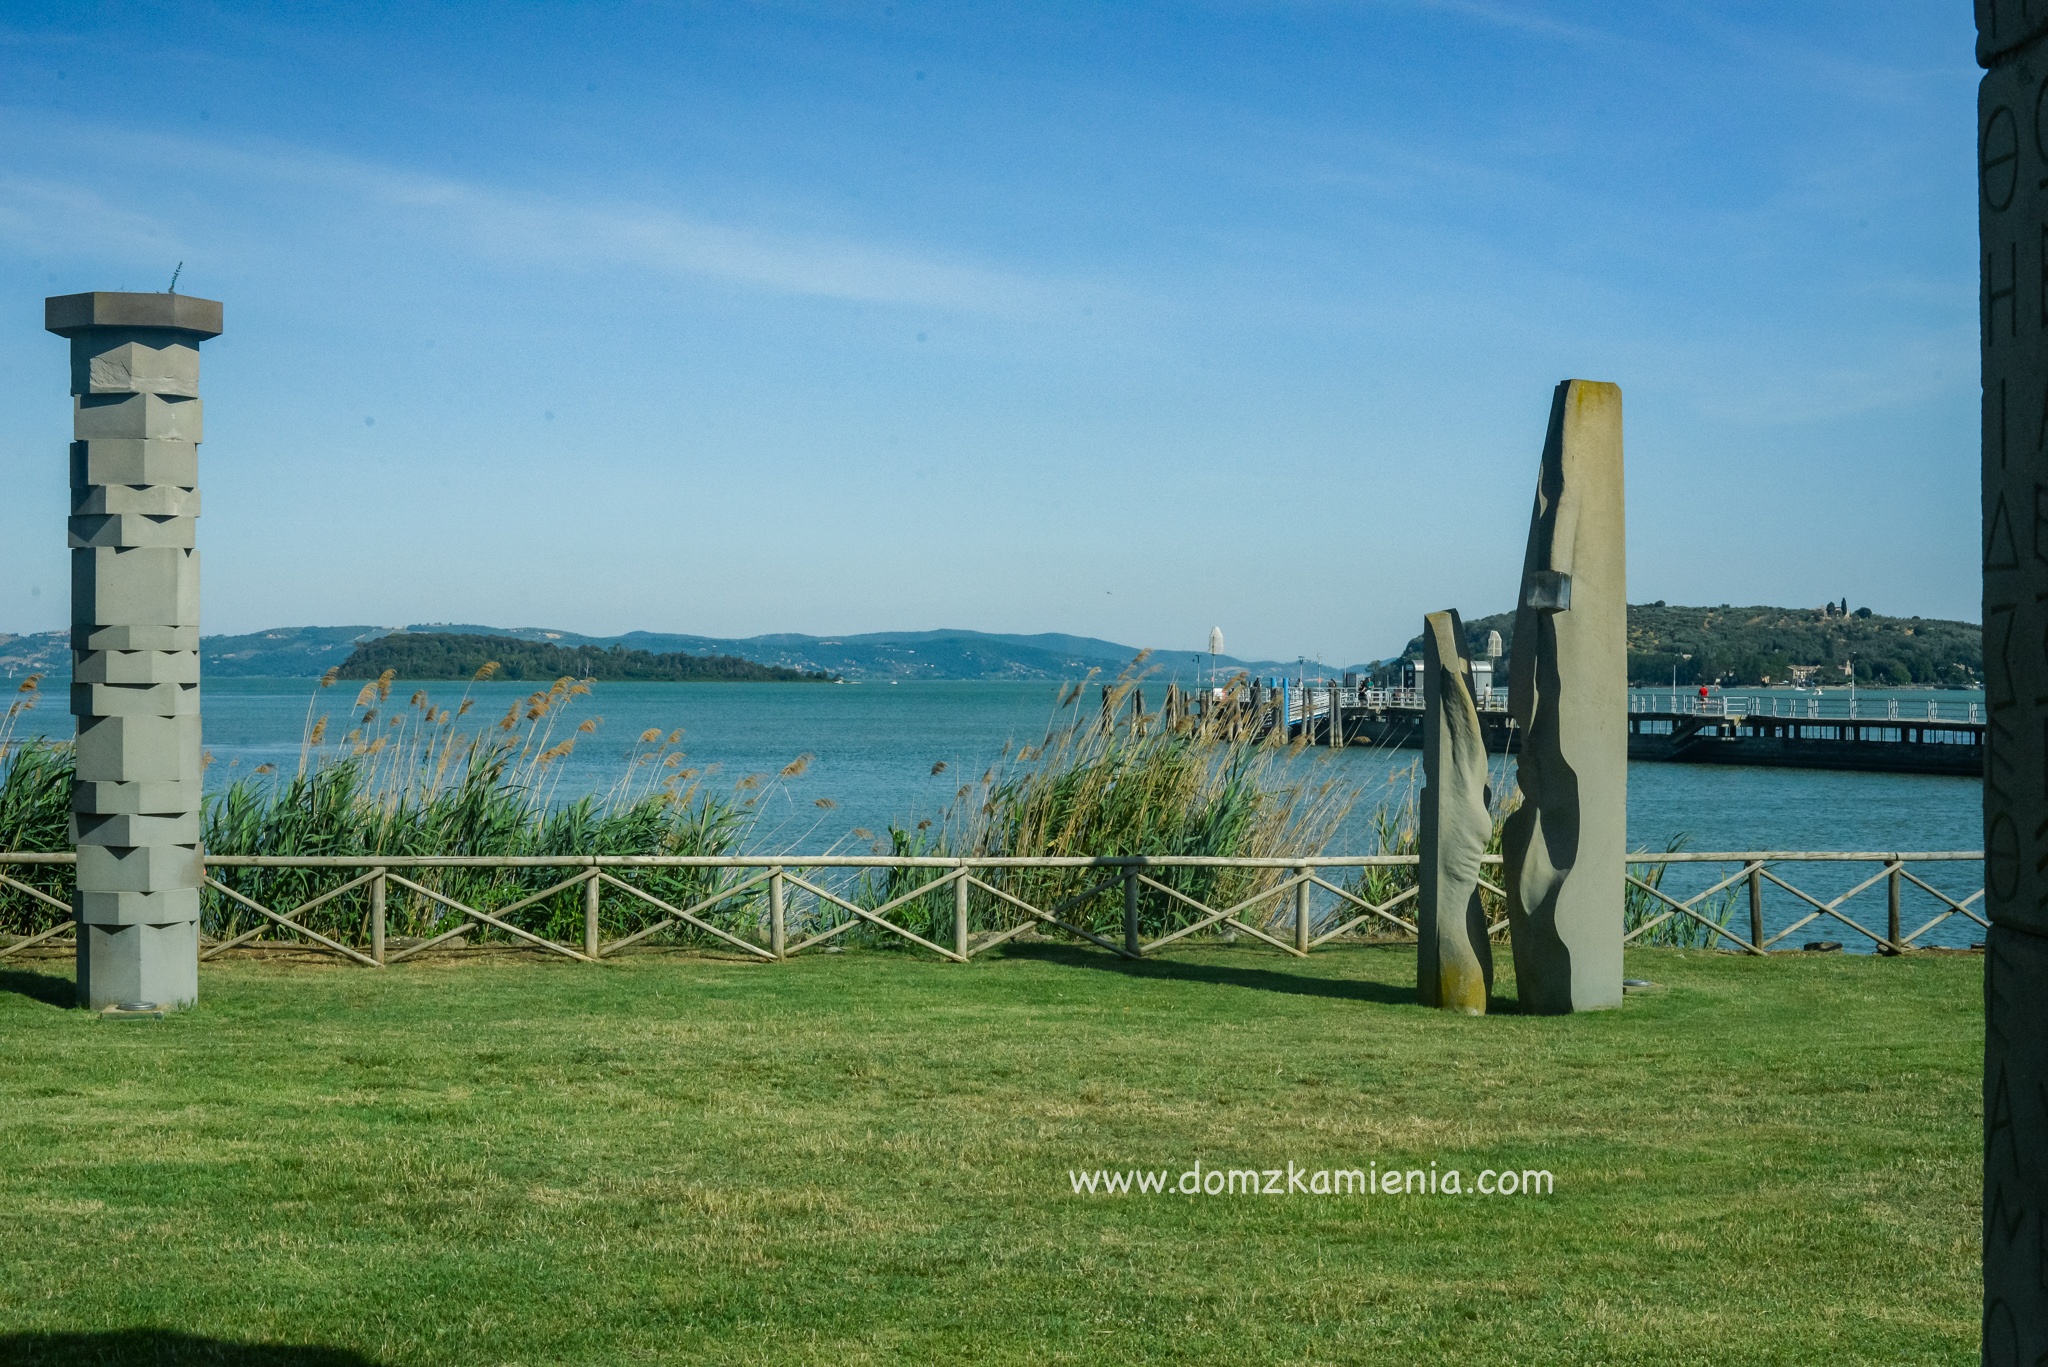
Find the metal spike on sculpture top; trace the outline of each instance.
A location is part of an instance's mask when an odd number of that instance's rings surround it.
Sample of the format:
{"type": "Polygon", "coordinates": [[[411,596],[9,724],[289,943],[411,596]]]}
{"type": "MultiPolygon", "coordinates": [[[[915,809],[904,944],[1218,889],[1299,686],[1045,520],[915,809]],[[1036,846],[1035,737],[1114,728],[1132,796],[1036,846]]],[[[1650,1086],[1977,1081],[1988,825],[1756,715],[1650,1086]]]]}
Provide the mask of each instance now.
{"type": "Polygon", "coordinates": [[[1454,610],[1424,616],[1424,786],[1419,813],[1418,992],[1422,1004],[1474,1015],[1485,1015],[1492,982],[1492,960],[1486,920],[1479,893],[1482,859],[1491,834],[1487,751],[1472,687],[1461,619],[1454,610]]]}
{"type": "Polygon", "coordinates": [[[1626,632],[1622,396],[1614,384],[1570,379],[1556,388],[1541,464],[1511,648],[1509,710],[1521,733],[1517,775],[1523,803],[1506,821],[1502,850],[1518,994],[1523,1011],[1553,1013],[1616,1007],[1621,1003],[1627,773],[1626,632]]]}
{"type": "Polygon", "coordinates": [[[77,716],[76,774],[72,804],[76,868],[77,977],[80,1003],[95,1008],[131,1003],[180,1008],[195,1003],[202,861],[200,848],[199,579],[194,525],[199,509],[196,448],[201,438],[198,345],[222,331],[222,304],[184,295],[95,292],[46,299],[46,329],[70,340],[75,441],[71,444],[73,713],[77,716]]]}

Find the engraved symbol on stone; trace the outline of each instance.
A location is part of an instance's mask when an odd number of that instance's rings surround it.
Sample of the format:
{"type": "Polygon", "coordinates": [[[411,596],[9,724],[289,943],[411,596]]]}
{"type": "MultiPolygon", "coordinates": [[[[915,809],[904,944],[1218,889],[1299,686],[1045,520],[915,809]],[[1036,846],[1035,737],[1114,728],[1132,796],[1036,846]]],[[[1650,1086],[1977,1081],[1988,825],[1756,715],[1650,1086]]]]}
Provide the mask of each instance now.
{"type": "MultiPolygon", "coordinates": [[[[1996,1160],[1995,1166],[2006,1171],[2016,1171],[2018,1163],[2015,1134],[2015,1123],[2006,1066],[2002,1060],[1996,1063],[1986,1108],[1985,1133],[1985,1154],[1987,1160],[1996,1160]],[[2003,1149],[1996,1147],[2002,1139],[2003,1149]]],[[[2005,1231],[2008,1239],[2016,1223],[2005,1231]]]]}
{"type": "Polygon", "coordinates": [[[2016,895],[2019,877],[2021,856],[2017,828],[2009,815],[2002,812],[1993,817],[1987,828],[1986,871],[1994,895],[2001,900],[2009,900],[2016,895]]]}
{"type": "Polygon", "coordinates": [[[2002,302],[2006,306],[2009,336],[2017,336],[2016,301],[2017,279],[2016,243],[2008,243],[2007,248],[2003,287],[1998,284],[1998,255],[1995,249],[1985,254],[1983,276],[1984,298],[1983,320],[1985,346],[1991,346],[1995,339],[1996,308],[2002,302]]]}
{"type": "Polygon", "coordinates": [[[2019,150],[2016,121],[2010,109],[2000,105],[1987,121],[1980,143],[1980,176],[1985,202],[1994,212],[2002,212],[2010,205],[2017,185],[2019,150]]]}
{"type": "Polygon", "coordinates": [[[2017,553],[2005,496],[2001,491],[1997,498],[1987,534],[1983,566],[1985,570],[2009,570],[2017,567],[2017,553]]]}

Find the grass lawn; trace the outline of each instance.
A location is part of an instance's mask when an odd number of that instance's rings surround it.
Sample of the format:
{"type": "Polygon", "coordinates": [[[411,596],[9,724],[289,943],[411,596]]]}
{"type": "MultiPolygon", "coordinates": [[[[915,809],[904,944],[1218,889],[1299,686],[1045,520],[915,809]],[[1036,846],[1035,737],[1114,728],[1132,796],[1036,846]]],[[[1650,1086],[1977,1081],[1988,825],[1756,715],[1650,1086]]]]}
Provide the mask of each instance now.
{"type": "Polygon", "coordinates": [[[1561,1019],[1448,1017],[1414,1005],[1412,948],[1353,948],[1298,962],[1259,949],[1203,948],[1130,968],[1098,954],[1028,946],[966,967],[862,950],[768,966],[655,954],[598,967],[510,958],[369,969],[249,962],[205,968],[199,1010],[161,1023],[101,1022],[69,1008],[69,970],[52,961],[0,970],[0,1361],[524,1363],[1826,1363],[1976,1362],[1982,959],[1632,953],[1629,970],[1666,986],[1611,1013],[1561,1019]],[[1551,1196],[1075,1196],[1072,1168],[1186,1168],[1329,1168],[1550,1169],[1551,1196]]]}

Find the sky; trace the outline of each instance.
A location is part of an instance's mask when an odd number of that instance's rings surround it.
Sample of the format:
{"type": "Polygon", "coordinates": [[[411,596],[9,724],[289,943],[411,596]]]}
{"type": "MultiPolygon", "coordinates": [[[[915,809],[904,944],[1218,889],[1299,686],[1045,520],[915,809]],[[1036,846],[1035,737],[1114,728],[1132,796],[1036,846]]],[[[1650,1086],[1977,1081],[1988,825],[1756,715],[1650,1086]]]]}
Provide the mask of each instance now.
{"type": "Polygon", "coordinates": [[[28,4],[0,2],[0,413],[0,631],[52,630],[67,622],[65,343],[40,331],[46,294],[176,288],[225,302],[225,334],[203,348],[204,630],[439,621],[732,636],[947,628],[1079,634],[1192,651],[1220,624],[1233,655],[1349,662],[1394,654],[1436,608],[1483,615],[1512,605],[1552,386],[1569,377],[1615,381],[1625,392],[1630,600],[1810,606],[1845,596],[1880,613],[1978,618],[1972,18],[1966,6],[1878,0],[1599,4],[1505,0],[1145,4],[28,4]]]}

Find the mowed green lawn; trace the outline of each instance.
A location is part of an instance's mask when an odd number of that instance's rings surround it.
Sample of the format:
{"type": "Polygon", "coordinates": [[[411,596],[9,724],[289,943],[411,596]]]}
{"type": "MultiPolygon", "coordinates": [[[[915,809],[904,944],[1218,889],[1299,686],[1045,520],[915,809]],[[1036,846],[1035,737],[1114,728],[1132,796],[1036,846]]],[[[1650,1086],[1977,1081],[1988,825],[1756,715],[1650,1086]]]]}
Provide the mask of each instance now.
{"type": "Polygon", "coordinates": [[[511,957],[374,970],[248,961],[204,970],[199,1010],[161,1023],[104,1023],[70,1008],[62,964],[21,965],[0,980],[0,1360],[41,1362],[576,1363],[1963,1363],[1976,1361],[1981,959],[1635,953],[1629,970],[1666,986],[1611,1013],[1561,1019],[1449,1017],[1414,1005],[1412,948],[1354,948],[1295,961],[1262,949],[1204,948],[1131,968],[1096,954],[1038,946],[962,966],[859,950],[769,966],[657,954],[594,967],[511,957]],[[1550,1196],[1075,1196],[1069,1170],[1107,1166],[1187,1170],[1364,1167],[1551,1170],[1550,1196]],[[223,1342],[328,1349],[233,1353],[223,1342]]]}

